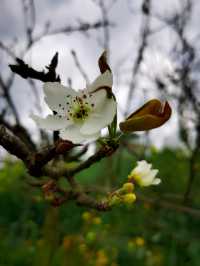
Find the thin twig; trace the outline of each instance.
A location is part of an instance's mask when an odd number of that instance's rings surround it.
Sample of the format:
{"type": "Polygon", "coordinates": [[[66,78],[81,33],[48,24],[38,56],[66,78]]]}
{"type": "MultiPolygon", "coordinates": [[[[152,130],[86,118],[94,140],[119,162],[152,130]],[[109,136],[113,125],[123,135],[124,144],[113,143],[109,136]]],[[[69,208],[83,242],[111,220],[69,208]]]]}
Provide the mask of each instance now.
{"type": "Polygon", "coordinates": [[[142,6],[143,18],[143,22],[141,32],[141,39],[139,48],[136,59],[133,65],[132,72],[132,76],[129,88],[126,104],[126,111],[124,115],[126,117],[128,114],[130,105],[133,98],[133,96],[135,85],[136,76],[143,60],[144,53],[147,45],[147,41],[149,34],[150,13],[151,4],[151,0],[143,0],[142,6]]]}
{"type": "Polygon", "coordinates": [[[86,84],[89,84],[90,83],[89,80],[88,76],[80,63],[80,61],[79,61],[76,53],[73,49],[71,52],[71,53],[73,57],[75,64],[77,68],[83,77],[86,82],[86,84]]]}

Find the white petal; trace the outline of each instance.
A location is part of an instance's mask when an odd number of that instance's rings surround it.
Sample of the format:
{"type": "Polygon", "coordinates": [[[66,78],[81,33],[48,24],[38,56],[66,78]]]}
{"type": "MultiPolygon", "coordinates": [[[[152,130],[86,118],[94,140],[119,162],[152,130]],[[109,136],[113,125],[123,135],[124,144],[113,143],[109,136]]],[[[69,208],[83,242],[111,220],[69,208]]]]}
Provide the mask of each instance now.
{"type": "Polygon", "coordinates": [[[149,172],[149,174],[145,176],[144,174],[142,177],[142,182],[144,186],[148,186],[153,184],[155,177],[158,172],[158,171],[156,168],[155,170],[151,170],[151,172],[149,172]]]}
{"type": "Polygon", "coordinates": [[[49,115],[45,118],[42,118],[36,115],[32,114],[31,117],[37,124],[39,127],[44,129],[51,130],[58,130],[62,128],[66,127],[72,124],[72,122],[65,117],[61,117],[54,115],[49,115]]]}
{"type": "Polygon", "coordinates": [[[107,97],[107,93],[105,89],[102,89],[93,93],[89,93],[87,89],[82,90],[78,91],[78,95],[76,95],[84,100],[82,101],[86,103],[90,103],[88,104],[94,108],[91,109],[95,110],[101,108],[103,104],[104,104],[107,97]]]}
{"type": "Polygon", "coordinates": [[[132,170],[133,175],[138,175],[143,177],[144,176],[148,175],[149,174],[149,170],[146,171],[144,168],[145,167],[139,166],[138,166],[132,170]]]}
{"type": "Polygon", "coordinates": [[[73,96],[77,95],[76,91],[73,90],[73,89],[65,87],[59,83],[57,82],[47,82],[46,84],[45,82],[43,89],[44,89],[45,99],[46,102],[50,108],[50,109],[59,113],[62,114],[66,113],[67,107],[67,102],[69,101],[69,97],[67,96],[73,96]]]}
{"type": "Polygon", "coordinates": [[[104,105],[107,98],[107,94],[106,90],[102,89],[96,92],[91,94],[92,97],[89,100],[90,104],[94,104],[93,111],[99,110],[104,105]]]}
{"type": "Polygon", "coordinates": [[[154,170],[151,170],[149,174],[152,178],[153,180],[155,178],[159,171],[156,169],[152,169],[154,170]]]}
{"type": "Polygon", "coordinates": [[[62,139],[69,140],[75,143],[79,143],[88,140],[86,141],[91,141],[96,139],[100,136],[100,132],[95,133],[97,134],[85,135],[80,132],[80,126],[78,125],[72,125],[65,129],[62,129],[60,132],[60,136],[62,139]]]}
{"type": "Polygon", "coordinates": [[[112,73],[108,70],[96,78],[94,82],[91,84],[87,86],[87,91],[90,92],[91,92],[99,88],[100,87],[106,86],[112,88],[113,80],[112,73]]]}
{"type": "Polygon", "coordinates": [[[137,167],[133,169],[133,173],[135,173],[137,175],[142,175],[140,176],[144,177],[150,174],[152,165],[147,163],[147,162],[143,160],[144,161],[141,161],[137,162],[138,166],[137,167]]]}
{"type": "Polygon", "coordinates": [[[137,164],[140,165],[145,166],[152,165],[150,164],[146,161],[144,160],[140,160],[142,161],[138,161],[137,164]]]}
{"type": "Polygon", "coordinates": [[[89,102],[90,104],[94,104],[94,106],[93,110],[95,111],[101,108],[105,102],[107,98],[107,91],[104,89],[98,90],[98,88],[103,87],[108,87],[112,88],[113,79],[112,78],[112,74],[108,69],[107,71],[100,75],[92,84],[87,86],[87,89],[85,89],[85,92],[90,94],[91,98],[89,98],[89,102]],[[92,92],[94,93],[91,93],[92,92]]]}
{"type": "Polygon", "coordinates": [[[157,178],[155,178],[152,183],[152,185],[157,185],[161,183],[161,179],[157,178]]]}
{"type": "Polygon", "coordinates": [[[116,102],[112,99],[107,99],[107,97],[105,103],[102,107],[102,109],[100,109],[98,113],[95,112],[89,116],[89,117],[84,123],[80,130],[82,134],[93,134],[97,132],[111,123],[113,119],[116,112],[116,102]]]}
{"type": "Polygon", "coordinates": [[[146,172],[149,171],[150,171],[150,170],[152,166],[152,165],[148,163],[144,160],[136,162],[138,163],[138,168],[139,168],[146,172]]]}

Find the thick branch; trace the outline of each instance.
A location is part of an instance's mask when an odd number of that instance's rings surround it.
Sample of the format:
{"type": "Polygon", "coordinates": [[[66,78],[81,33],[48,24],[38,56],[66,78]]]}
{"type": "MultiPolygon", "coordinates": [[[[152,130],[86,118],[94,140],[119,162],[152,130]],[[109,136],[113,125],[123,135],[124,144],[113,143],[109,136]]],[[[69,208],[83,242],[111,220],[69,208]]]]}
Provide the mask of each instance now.
{"type": "Polygon", "coordinates": [[[61,168],[55,167],[57,168],[51,167],[46,167],[43,172],[51,177],[56,179],[61,177],[64,176],[68,178],[69,176],[73,176],[83,170],[88,168],[95,163],[106,157],[110,156],[115,152],[118,147],[118,144],[115,144],[110,146],[106,145],[104,146],[98,151],[96,153],[90,157],[85,161],[76,167],[69,170],[67,166],[59,167],[61,168]]]}
{"type": "Polygon", "coordinates": [[[4,118],[4,114],[0,114],[0,124],[1,124],[11,131],[13,134],[14,135],[15,135],[25,142],[33,151],[34,149],[35,151],[36,147],[34,143],[28,133],[26,129],[22,126],[18,124],[14,125],[12,125],[7,121],[4,118]]]}
{"type": "Polygon", "coordinates": [[[28,165],[29,173],[34,176],[41,176],[43,173],[42,167],[46,165],[46,164],[59,155],[64,154],[67,152],[68,152],[73,148],[77,146],[78,145],[74,144],[70,141],[58,140],[55,144],[44,148],[41,150],[35,153],[31,154],[31,155],[29,158],[29,163],[28,165]]]}
{"type": "Polygon", "coordinates": [[[14,155],[26,163],[27,163],[27,160],[30,154],[28,147],[17,137],[13,135],[2,125],[0,125],[0,145],[4,147],[7,151],[13,155],[14,155]]]}

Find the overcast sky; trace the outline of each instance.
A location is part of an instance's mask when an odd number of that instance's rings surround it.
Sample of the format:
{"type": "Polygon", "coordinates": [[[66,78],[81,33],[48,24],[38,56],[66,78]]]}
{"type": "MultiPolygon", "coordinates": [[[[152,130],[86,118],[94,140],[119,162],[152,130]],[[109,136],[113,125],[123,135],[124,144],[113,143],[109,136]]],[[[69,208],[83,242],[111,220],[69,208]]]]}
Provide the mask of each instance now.
{"type": "MultiPolygon", "coordinates": [[[[90,81],[94,80],[99,73],[97,62],[99,56],[103,50],[101,43],[103,39],[103,30],[90,30],[88,34],[76,33],[69,35],[60,34],[43,38],[25,55],[25,61],[35,68],[39,70],[49,63],[55,52],[59,51],[59,64],[58,71],[61,76],[62,84],[67,84],[68,77],[72,79],[72,84],[75,89],[80,89],[85,87],[85,82],[75,65],[71,53],[71,49],[75,50],[80,61],[89,77],[90,81]]],[[[131,76],[131,69],[138,49],[142,16],[140,10],[141,0],[117,0],[109,12],[109,19],[116,25],[110,29],[110,64],[114,74],[114,92],[116,93],[121,109],[125,108],[125,101],[131,76]]],[[[36,25],[34,33],[36,35],[43,31],[46,22],[50,21],[52,28],[57,28],[69,25],[78,25],[80,20],[91,23],[101,19],[101,12],[98,6],[92,0],[35,0],[36,14],[36,25]]],[[[18,56],[22,50],[25,42],[24,27],[24,21],[21,0],[0,0],[0,8],[1,12],[0,21],[0,40],[5,44],[18,44],[13,48],[18,56]]],[[[30,128],[35,128],[34,122],[29,118],[29,114],[35,110],[34,106],[35,100],[31,91],[26,81],[16,76],[14,84],[12,88],[12,94],[22,118],[22,122],[30,128]]],[[[161,30],[154,34],[149,39],[150,47],[147,51],[147,54],[153,54],[157,52],[167,58],[170,57],[171,47],[177,42],[175,33],[170,29],[166,27],[163,28],[164,24],[154,17],[151,21],[151,28],[156,30],[160,28],[161,30]]],[[[156,145],[177,143],[177,119],[175,113],[170,122],[162,127],[152,131],[151,137],[156,145]]],[[[157,92],[153,88],[152,84],[144,83],[145,79],[140,79],[137,85],[138,87],[129,110],[133,110],[148,99],[157,96],[157,92]],[[143,89],[145,85],[148,90],[146,95],[143,94],[143,89]]],[[[153,0],[153,10],[156,14],[168,16],[174,12],[178,12],[180,5],[178,0],[153,0]]],[[[200,1],[195,1],[195,6],[192,18],[187,35],[192,41],[198,32],[199,21],[200,1]]],[[[7,56],[5,52],[0,51],[0,68],[5,78],[9,75],[8,63],[12,62],[12,59],[7,56]]],[[[157,67],[154,55],[151,60],[147,55],[149,71],[162,71],[162,65],[157,67]]],[[[49,112],[43,101],[42,87],[42,83],[38,82],[38,92],[40,95],[40,103],[44,115],[49,112]]],[[[104,4],[108,4],[113,1],[106,0],[104,4]]],[[[171,102],[172,107],[175,104],[171,102]]],[[[119,116],[122,119],[121,113],[119,116]]]]}

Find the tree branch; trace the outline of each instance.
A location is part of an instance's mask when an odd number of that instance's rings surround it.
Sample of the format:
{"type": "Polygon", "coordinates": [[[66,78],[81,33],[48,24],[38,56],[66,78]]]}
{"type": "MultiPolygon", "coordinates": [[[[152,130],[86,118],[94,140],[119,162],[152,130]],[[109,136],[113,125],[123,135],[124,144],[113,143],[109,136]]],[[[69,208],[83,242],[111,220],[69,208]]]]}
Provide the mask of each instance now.
{"type": "Polygon", "coordinates": [[[58,62],[58,53],[56,52],[51,61],[49,66],[45,67],[49,70],[45,74],[45,71],[38,71],[27,65],[22,59],[16,58],[16,60],[17,64],[10,64],[9,66],[13,72],[19,75],[23,78],[25,79],[29,78],[39,80],[45,82],[60,82],[60,78],[56,73],[56,69],[58,62]]]}
{"type": "Polygon", "coordinates": [[[45,174],[55,179],[57,179],[63,176],[64,176],[67,178],[73,176],[83,170],[88,168],[95,163],[106,157],[110,156],[115,152],[118,147],[118,144],[115,143],[114,145],[106,145],[101,147],[99,151],[98,151],[93,155],[79,165],[71,169],[65,166],[55,167],[45,167],[44,170],[44,174],[45,174]]]}
{"type": "Polygon", "coordinates": [[[0,125],[0,145],[2,145],[7,151],[13,155],[14,155],[23,161],[27,164],[29,155],[30,157],[30,153],[28,147],[17,137],[13,135],[2,125],[0,125]]]}
{"type": "Polygon", "coordinates": [[[140,194],[141,195],[137,195],[138,200],[142,202],[147,202],[145,203],[154,204],[152,205],[167,209],[182,213],[189,214],[198,218],[200,218],[200,211],[199,209],[195,209],[190,207],[179,204],[177,204],[167,201],[162,200],[159,198],[160,199],[151,198],[144,196],[140,194]]]}

